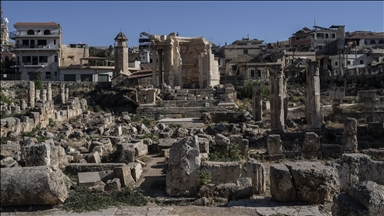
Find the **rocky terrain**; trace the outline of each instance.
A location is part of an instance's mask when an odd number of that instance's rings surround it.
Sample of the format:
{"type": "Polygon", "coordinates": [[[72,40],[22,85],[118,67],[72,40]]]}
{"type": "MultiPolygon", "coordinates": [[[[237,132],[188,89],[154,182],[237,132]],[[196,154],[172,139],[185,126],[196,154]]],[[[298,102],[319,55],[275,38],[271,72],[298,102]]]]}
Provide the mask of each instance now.
{"type": "MultiPolygon", "coordinates": [[[[205,99],[214,101],[219,96],[218,103],[225,104],[227,111],[202,106],[198,108],[201,115],[194,118],[165,118],[171,108],[155,102],[162,101],[167,104],[165,97],[175,96],[177,101],[182,94],[192,97],[190,92],[182,92],[175,89],[160,89],[164,93],[151,97],[154,104],[151,109],[164,110],[162,118],[158,119],[136,112],[148,103],[150,93],[146,90],[146,102],[142,104],[139,90],[103,90],[86,86],[69,87],[62,84],[44,83],[40,90],[34,81],[21,84],[2,85],[1,150],[1,205],[2,215],[18,209],[33,215],[25,206],[36,209],[40,206],[51,206],[69,211],[95,211],[99,208],[116,208],[109,215],[124,215],[130,205],[148,205],[146,210],[131,210],[139,214],[149,214],[157,205],[160,209],[156,213],[187,215],[212,214],[196,206],[208,206],[222,209],[227,207],[228,215],[236,207],[247,207],[251,209],[236,209],[237,215],[383,215],[384,189],[384,168],[383,111],[384,103],[382,90],[355,90],[347,84],[347,88],[332,86],[321,93],[322,118],[321,131],[308,131],[305,86],[289,86],[287,109],[283,132],[275,132],[271,105],[263,99],[261,119],[255,119],[253,110],[254,104],[248,99],[239,100],[233,95],[231,86],[218,86],[214,94],[205,99]]],[[[195,95],[194,104],[201,95],[195,95]]]]}

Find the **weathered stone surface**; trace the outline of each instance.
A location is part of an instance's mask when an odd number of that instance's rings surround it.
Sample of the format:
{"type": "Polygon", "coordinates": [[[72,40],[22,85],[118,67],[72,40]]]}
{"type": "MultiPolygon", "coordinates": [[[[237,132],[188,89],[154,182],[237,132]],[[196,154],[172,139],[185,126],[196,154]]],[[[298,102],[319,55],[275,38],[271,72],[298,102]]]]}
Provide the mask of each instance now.
{"type": "Polygon", "coordinates": [[[55,167],[45,166],[40,166],[34,167],[1,168],[1,206],[13,206],[46,205],[55,205],[64,202],[68,196],[68,193],[66,185],[66,179],[61,170],[55,167]]]}
{"type": "Polygon", "coordinates": [[[316,162],[302,162],[298,163],[288,163],[286,164],[289,169],[292,176],[295,187],[298,200],[313,204],[323,203],[327,201],[332,201],[333,195],[340,193],[340,185],[338,173],[336,169],[330,166],[325,166],[320,163],[316,162]]]}
{"type": "Polygon", "coordinates": [[[272,197],[276,200],[282,202],[288,202],[295,201],[297,200],[296,193],[296,189],[290,174],[289,170],[285,165],[281,164],[275,164],[270,167],[270,189],[272,197]]]}
{"type": "Polygon", "coordinates": [[[258,161],[252,158],[248,158],[248,159],[245,166],[246,166],[246,177],[248,177],[252,179],[253,191],[253,193],[258,194],[264,194],[266,190],[266,172],[264,166],[258,161]]]}
{"type": "Polygon", "coordinates": [[[347,118],[344,122],[343,141],[342,139],[343,151],[346,153],[354,153],[358,152],[357,132],[357,120],[353,118],[347,118]]]}
{"type": "Polygon", "coordinates": [[[116,167],[114,170],[114,174],[115,178],[119,178],[122,187],[133,187],[135,183],[134,179],[133,178],[131,173],[131,169],[129,166],[125,165],[121,167],[116,167]]]}
{"type": "Polygon", "coordinates": [[[162,149],[167,149],[171,148],[171,146],[178,140],[174,139],[159,139],[158,142],[158,152],[161,152],[162,149]]]}
{"type": "Polygon", "coordinates": [[[234,200],[244,198],[248,198],[252,196],[253,194],[252,182],[251,178],[245,177],[247,178],[238,178],[236,182],[237,183],[228,183],[216,185],[213,190],[213,194],[218,197],[222,197],[227,199],[230,200],[234,200]]]}
{"type": "Polygon", "coordinates": [[[360,182],[347,190],[347,191],[341,194],[337,195],[333,198],[334,203],[332,207],[332,213],[333,215],[364,216],[384,216],[384,185],[379,185],[374,182],[370,181],[363,181],[365,182],[360,182]]]}
{"type": "Polygon", "coordinates": [[[78,172],[96,172],[110,170],[114,170],[116,167],[120,167],[125,165],[125,163],[101,163],[97,164],[93,163],[94,164],[75,163],[70,163],[66,168],[66,170],[70,173],[74,175],[77,175],[78,172]]]}
{"type": "Polygon", "coordinates": [[[117,150],[116,150],[118,153],[116,162],[120,163],[124,163],[128,164],[128,163],[136,161],[135,160],[135,153],[136,155],[135,148],[131,145],[133,144],[127,143],[117,144],[117,150]]]}
{"type": "Polygon", "coordinates": [[[111,180],[108,180],[105,186],[105,190],[108,191],[116,191],[114,190],[120,191],[121,189],[121,185],[120,180],[119,178],[115,178],[111,180]]]}
{"type": "Polygon", "coordinates": [[[166,178],[166,191],[167,195],[172,196],[192,196],[196,195],[199,185],[199,174],[201,159],[200,160],[199,142],[197,136],[185,138],[173,144],[170,150],[170,155],[168,161],[168,168],[166,178]]]}
{"type": "Polygon", "coordinates": [[[1,168],[8,168],[13,167],[17,164],[17,160],[16,162],[13,157],[7,157],[3,159],[0,162],[1,168]]]}
{"type": "Polygon", "coordinates": [[[319,136],[316,133],[312,132],[306,132],[305,135],[305,139],[302,146],[302,150],[304,155],[309,156],[316,156],[320,154],[320,152],[319,152],[321,147],[320,140],[319,136]]]}
{"type": "Polygon", "coordinates": [[[51,149],[49,144],[42,142],[44,143],[38,143],[36,144],[32,143],[29,145],[23,147],[22,149],[22,153],[25,160],[25,166],[46,166],[51,164],[51,160],[50,153],[51,149]]]}
{"type": "Polygon", "coordinates": [[[4,157],[2,158],[13,156],[11,155],[15,152],[21,151],[21,147],[19,143],[17,142],[7,142],[7,144],[1,144],[0,147],[0,157],[4,157]]]}
{"type": "Polygon", "coordinates": [[[281,135],[273,134],[271,135],[269,135],[267,139],[267,150],[269,155],[273,155],[282,154],[283,150],[282,149],[282,142],[280,136],[281,135]]]}
{"type": "Polygon", "coordinates": [[[94,186],[98,185],[101,181],[101,176],[100,178],[99,172],[79,172],[78,175],[78,185],[82,185],[88,187],[94,186]]]}
{"type": "Polygon", "coordinates": [[[129,163],[128,166],[130,167],[132,176],[135,182],[137,182],[140,178],[143,171],[142,165],[139,163],[129,163]]]}
{"type": "Polygon", "coordinates": [[[222,145],[226,146],[230,144],[230,139],[221,134],[216,134],[215,139],[216,144],[218,145],[222,145]]]}
{"type": "Polygon", "coordinates": [[[368,155],[363,154],[354,154],[343,154],[342,157],[343,165],[346,164],[346,168],[345,174],[346,172],[348,177],[346,182],[341,182],[342,188],[346,188],[350,187],[359,182],[364,181],[373,181],[379,184],[384,185],[384,161],[374,161],[370,159],[368,155]]]}
{"type": "Polygon", "coordinates": [[[214,184],[235,183],[237,182],[237,180],[241,175],[242,166],[241,163],[237,162],[218,162],[206,161],[201,164],[201,170],[207,172],[211,174],[211,183],[214,184]]]}

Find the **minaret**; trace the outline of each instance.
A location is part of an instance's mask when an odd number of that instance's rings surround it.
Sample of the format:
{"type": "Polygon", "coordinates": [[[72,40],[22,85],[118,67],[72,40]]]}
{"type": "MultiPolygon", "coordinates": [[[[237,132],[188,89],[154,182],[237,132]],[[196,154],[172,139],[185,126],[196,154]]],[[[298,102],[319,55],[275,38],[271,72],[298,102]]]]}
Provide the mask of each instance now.
{"type": "Polygon", "coordinates": [[[115,77],[121,73],[128,75],[129,70],[128,69],[128,48],[127,44],[126,44],[128,40],[126,36],[120,31],[120,32],[116,37],[114,40],[117,42],[117,46],[116,44],[114,48],[115,56],[115,66],[114,77],[115,77]]]}

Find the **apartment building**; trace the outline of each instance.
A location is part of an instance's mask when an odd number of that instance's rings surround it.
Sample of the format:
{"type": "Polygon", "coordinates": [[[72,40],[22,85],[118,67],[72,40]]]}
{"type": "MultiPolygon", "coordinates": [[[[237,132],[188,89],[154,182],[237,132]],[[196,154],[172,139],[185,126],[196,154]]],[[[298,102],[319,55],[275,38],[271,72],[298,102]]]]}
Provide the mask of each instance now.
{"type": "Polygon", "coordinates": [[[12,50],[16,55],[15,73],[20,74],[20,80],[34,80],[38,78],[44,81],[58,80],[58,68],[60,65],[60,46],[62,42],[62,32],[60,24],[53,22],[17,22],[13,25],[16,31],[10,32],[10,39],[15,40],[15,46],[12,50]]]}
{"type": "Polygon", "coordinates": [[[338,50],[344,48],[345,29],[345,25],[333,25],[328,28],[317,26],[313,26],[313,29],[308,29],[310,28],[305,27],[301,30],[300,30],[295,33],[289,38],[291,48],[296,48],[296,51],[314,51],[318,54],[325,55],[330,55],[337,54],[338,50]]]}

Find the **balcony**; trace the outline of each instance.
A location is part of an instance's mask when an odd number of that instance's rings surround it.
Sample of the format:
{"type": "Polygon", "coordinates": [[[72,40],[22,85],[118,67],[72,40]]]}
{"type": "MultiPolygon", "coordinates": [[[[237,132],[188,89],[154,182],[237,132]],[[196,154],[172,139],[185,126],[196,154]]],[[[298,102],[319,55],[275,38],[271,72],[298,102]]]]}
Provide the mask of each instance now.
{"type": "Polygon", "coordinates": [[[15,67],[33,68],[43,68],[45,67],[44,63],[30,62],[25,62],[23,63],[19,63],[14,66],[15,67]]]}
{"type": "Polygon", "coordinates": [[[38,50],[59,50],[60,48],[60,46],[58,45],[22,45],[16,44],[12,50],[10,51],[19,51],[38,50]]]}
{"type": "Polygon", "coordinates": [[[27,31],[13,31],[9,33],[9,35],[10,39],[14,39],[13,40],[20,37],[27,38],[35,38],[33,37],[40,38],[49,38],[60,37],[60,33],[55,31],[50,33],[51,34],[44,34],[43,32],[39,32],[35,34],[31,35],[27,34],[27,31]]]}

